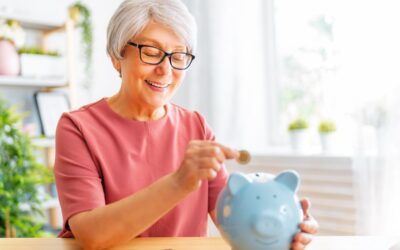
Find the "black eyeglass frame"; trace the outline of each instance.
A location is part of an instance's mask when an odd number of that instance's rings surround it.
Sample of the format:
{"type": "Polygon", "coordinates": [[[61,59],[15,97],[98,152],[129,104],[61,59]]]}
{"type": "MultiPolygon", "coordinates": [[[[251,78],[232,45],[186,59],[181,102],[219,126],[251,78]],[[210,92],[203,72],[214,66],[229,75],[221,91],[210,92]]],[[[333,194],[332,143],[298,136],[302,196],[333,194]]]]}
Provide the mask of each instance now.
{"type": "Polygon", "coordinates": [[[173,52],[169,53],[157,47],[156,47],[149,45],[138,44],[130,41],[128,41],[127,44],[138,48],[141,61],[144,63],[151,65],[159,65],[167,56],[169,59],[169,61],[172,68],[179,70],[186,70],[191,64],[195,58],[196,57],[192,54],[185,52],[173,52]],[[164,53],[164,55],[163,55],[158,63],[153,63],[145,62],[142,58],[142,51],[141,51],[143,47],[149,47],[160,50],[160,51],[164,53]],[[186,67],[185,68],[181,68],[175,67],[172,63],[172,56],[175,54],[184,54],[190,56],[190,61],[186,67]]]}

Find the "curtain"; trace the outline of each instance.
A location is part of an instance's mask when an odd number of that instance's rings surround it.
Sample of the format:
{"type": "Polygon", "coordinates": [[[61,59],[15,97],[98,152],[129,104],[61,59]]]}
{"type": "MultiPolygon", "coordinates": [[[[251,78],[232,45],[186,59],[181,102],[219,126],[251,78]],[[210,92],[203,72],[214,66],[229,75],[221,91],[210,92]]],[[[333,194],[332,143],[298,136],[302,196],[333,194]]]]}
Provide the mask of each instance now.
{"type": "Polygon", "coordinates": [[[400,4],[396,1],[373,1],[360,3],[363,7],[359,11],[356,23],[360,28],[357,32],[357,36],[349,34],[354,48],[348,51],[353,51],[353,59],[349,59],[349,67],[356,68],[353,80],[357,82],[349,91],[354,96],[356,92],[359,97],[353,100],[364,103],[355,116],[358,123],[358,140],[356,152],[354,158],[354,175],[355,179],[354,186],[356,191],[358,216],[356,228],[358,234],[381,235],[397,235],[400,231],[400,112],[399,108],[400,102],[400,78],[398,69],[400,54],[400,33],[398,29],[400,4]],[[355,63],[357,58],[360,63],[355,63]]]}
{"type": "Polygon", "coordinates": [[[268,143],[269,119],[273,119],[271,113],[273,112],[275,103],[273,91],[275,58],[273,20],[273,2],[261,0],[246,1],[242,0],[186,0],[186,4],[195,17],[198,25],[198,40],[195,61],[189,70],[185,80],[174,101],[182,106],[199,111],[204,115],[215,133],[218,141],[233,147],[244,148],[255,151],[265,148],[268,143]]]}

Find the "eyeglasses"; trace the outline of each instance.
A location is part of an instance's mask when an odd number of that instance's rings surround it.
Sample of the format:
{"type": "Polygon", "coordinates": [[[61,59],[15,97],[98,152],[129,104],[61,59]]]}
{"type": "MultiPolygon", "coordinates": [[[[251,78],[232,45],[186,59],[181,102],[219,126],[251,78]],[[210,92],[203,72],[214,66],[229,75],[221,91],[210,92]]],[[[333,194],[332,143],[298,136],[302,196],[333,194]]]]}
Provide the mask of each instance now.
{"type": "Polygon", "coordinates": [[[189,53],[183,52],[173,52],[169,53],[159,48],[147,45],[135,44],[137,43],[129,42],[127,44],[138,48],[140,53],[140,57],[141,61],[147,64],[154,65],[158,65],[168,56],[170,64],[174,69],[180,70],[184,70],[188,68],[191,64],[195,57],[195,56],[189,53]]]}

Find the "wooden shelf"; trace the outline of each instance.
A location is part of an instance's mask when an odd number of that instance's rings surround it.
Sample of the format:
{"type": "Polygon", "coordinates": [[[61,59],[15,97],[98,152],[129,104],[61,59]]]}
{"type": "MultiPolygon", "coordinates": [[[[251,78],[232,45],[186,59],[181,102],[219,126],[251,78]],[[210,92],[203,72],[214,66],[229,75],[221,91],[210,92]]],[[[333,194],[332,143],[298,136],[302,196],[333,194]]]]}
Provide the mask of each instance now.
{"type": "Polygon", "coordinates": [[[53,138],[33,138],[32,141],[33,144],[39,147],[43,148],[47,148],[54,147],[55,145],[55,139],[53,138]]]}
{"type": "Polygon", "coordinates": [[[58,30],[64,28],[65,20],[60,22],[50,21],[44,20],[37,17],[34,17],[24,16],[21,14],[8,13],[8,12],[0,10],[0,19],[10,19],[18,21],[22,27],[29,29],[34,29],[38,30],[47,31],[58,30]]]}
{"type": "Polygon", "coordinates": [[[0,76],[0,86],[21,86],[30,87],[28,86],[35,87],[62,87],[67,86],[67,81],[64,77],[64,79],[58,78],[35,78],[31,77],[11,76],[0,76]]]}

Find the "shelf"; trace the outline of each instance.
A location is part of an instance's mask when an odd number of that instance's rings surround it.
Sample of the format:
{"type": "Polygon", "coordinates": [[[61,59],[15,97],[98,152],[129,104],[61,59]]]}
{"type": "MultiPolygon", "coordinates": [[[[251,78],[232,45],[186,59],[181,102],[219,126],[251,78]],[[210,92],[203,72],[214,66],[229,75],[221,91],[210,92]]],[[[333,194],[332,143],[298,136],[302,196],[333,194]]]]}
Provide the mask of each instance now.
{"type": "Polygon", "coordinates": [[[62,87],[67,85],[67,82],[65,78],[35,78],[31,77],[11,76],[0,76],[0,86],[21,86],[42,87],[62,87]]]}
{"type": "Polygon", "coordinates": [[[9,13],[7,10],[1,9],[0,10],[0,19],[10,19],[18,21],[22,27],[30,29],[35,29],[39,30],[46,31],[58,30],[64,28],[64,26],[65,22],[59,22],[44,20],[42,20],[36,17],[37,18],[22,15],[22,14],[9,13]]]}
{"type": "Polygon", "coordinates": [[[36,146],[43,148],[55,147],[55,139],[53,138],[33,138],[32,141],[32,143],[36,146]]]}

